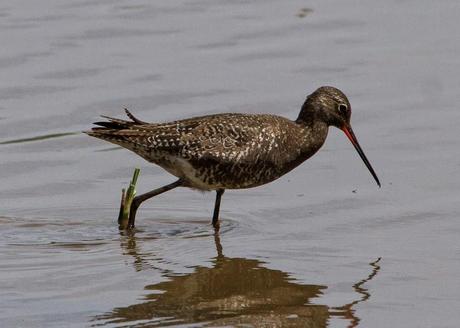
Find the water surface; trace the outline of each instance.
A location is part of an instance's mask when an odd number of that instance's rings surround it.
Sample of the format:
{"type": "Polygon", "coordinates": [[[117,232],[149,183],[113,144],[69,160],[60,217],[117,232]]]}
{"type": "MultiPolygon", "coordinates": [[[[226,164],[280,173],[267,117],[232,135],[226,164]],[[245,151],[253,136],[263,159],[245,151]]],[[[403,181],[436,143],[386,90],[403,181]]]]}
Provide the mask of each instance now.
{"type": "Polygon", "coordinates": [[[458,37],[460,6],[457,1],[324,2],[278,1],[223,2],[207,1],[43,1],[0,4],[0,154],[0,319],[3,327],[92,327],[200,326],[311,327],[456,327],[459,321],[460,291],[459,154],[457,88],[460,83],[460,44],[458,37]],[[130,179],[134,167],[141,167],[139,193],[171,182],[173,177],[131,153],[82,134],[101,114],[122,117],[125,106],[143,121],[163,121],[219,112],[275,113],[295,119],[305,97],[320,85],[335,85],[348,95],[353,109],[352,126],[383,184],[379,190],[343,133],[333,128],[323,149],[306,163],[270,185],[243,191],[227,191],[222,201],[222,231],[216,236],[209,223],[215,195],[177,189],[148,202],[139,210],[137,231],[131,234],[120,233],[116,225],[120,192],[130,179]]]}

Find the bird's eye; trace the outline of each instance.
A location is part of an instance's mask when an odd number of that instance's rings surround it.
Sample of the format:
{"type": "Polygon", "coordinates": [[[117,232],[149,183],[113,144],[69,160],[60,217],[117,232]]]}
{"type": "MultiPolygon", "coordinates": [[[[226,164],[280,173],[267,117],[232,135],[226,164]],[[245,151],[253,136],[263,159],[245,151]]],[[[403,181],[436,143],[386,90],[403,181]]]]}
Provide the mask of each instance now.
{"type": "Polygon", "coordinates": [[[348,106],[345,104],[339,104],[339,110],[342,114],[346,115],[348,110],[348,106]]]}

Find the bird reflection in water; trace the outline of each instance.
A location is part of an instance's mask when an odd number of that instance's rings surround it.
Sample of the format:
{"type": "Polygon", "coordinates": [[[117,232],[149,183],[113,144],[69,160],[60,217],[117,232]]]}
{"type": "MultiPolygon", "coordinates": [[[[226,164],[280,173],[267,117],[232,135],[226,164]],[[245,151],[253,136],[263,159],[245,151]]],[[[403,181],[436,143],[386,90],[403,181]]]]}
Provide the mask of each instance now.
{"type": "MultiPolygon", "coordinates": [[[[212,262],[212,267],[196,267],[193,273],[178,276],[168,272],[162,272],[168,281],[146,286],[145,290],[153,292],[145,297],[144,302],[124,307],[117,307],[110,312],[96,317],[97,326],[107,324],[125,327],[143,327],[166,326],[197,323],[201,326],[294,327],[326,327],[330,317],[342,318],[349,322],[348,327],[358,326],[359,320],[352,306],[367,299],[371,296],[362,285],[373,278],[379,271],[378,260],[370,264],[373,269],[370,275],[353,286],[361,298],[341,307],[311,304],[313,298],[320,297],[327,287],[319,285],[308,285],[297,283],[284,272],[263,267],[263,262],[252,259],[224,257],[218,231],[214,236],[217,255],[212,262]]],[[[124,232],[122,244],[125,254],[133,256],[135,269],[140,270],[153,266],[152,260],[144,260],[136,244],[135,231],[124,232]]]]}

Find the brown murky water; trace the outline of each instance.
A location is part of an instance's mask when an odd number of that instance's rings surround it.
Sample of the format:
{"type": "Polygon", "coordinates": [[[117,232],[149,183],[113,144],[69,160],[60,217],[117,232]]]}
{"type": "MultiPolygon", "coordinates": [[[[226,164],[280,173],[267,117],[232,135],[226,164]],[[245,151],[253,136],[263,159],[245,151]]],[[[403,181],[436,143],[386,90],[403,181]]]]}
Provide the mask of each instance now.
{"type": "Polygon", "coordinates": [[[270,1],[230,2],[200,1],[45,1],[0,3],[0,208],[0,321],[2,327],[150,327],[154,326],[317,327],[457,327],[460,317],[459,169],[460,165],[458,127],[460,119],[457,102],[460,79],[459,3],[455,1],[332,2],[270,1]],[[225,192],[222,205],[222,230],[216,236],[209,222],[215,195],[179,189],[158,197],[141,207],[135,233],[120,233],[116,225],[120,191],[130,179],[134,167],[142,168],[138,189],[140,193],[173,181],[171,176],[128,152],[80,134],[101,114],[118,116],[126,106],[144,121],[164,121],[197,115],[228,111],[274,113],[295,118],[306,95],[321,85],[337,85],[351,98],[354,130],[384,185],[379,190],[341,131],[331,129],[327,143],[317,155],[276,183],[250,190],[225,192]]]}

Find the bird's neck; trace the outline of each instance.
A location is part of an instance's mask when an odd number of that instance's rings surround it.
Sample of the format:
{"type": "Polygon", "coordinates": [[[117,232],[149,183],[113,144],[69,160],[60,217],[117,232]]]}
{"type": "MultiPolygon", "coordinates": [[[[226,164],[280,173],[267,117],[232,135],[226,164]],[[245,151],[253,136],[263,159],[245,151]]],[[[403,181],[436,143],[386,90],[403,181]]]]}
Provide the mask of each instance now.
{"type": "Polygon", "coordinates": [[[301,145],[303,161],[307,159],[317,152],[324,144],[328,133],[328,125],[324,122],[320,120],[311,120],[307,123],[303,122],[298,123],[303,131],[301,145]]]}
{"type": "Polygon", "coordinates": [[[318,118],[317,117],[317,111],[310,97],[308,97],[302,106],[302,107],[296,120],[295,121],[296,123],[304,126],[308,126],[313,124],[318,118]]]}
{"type": "Polygon", "coordinates": [[[296,127],[293,127],[293,130],[297,130],[292,139],[289,140],[287,144],[285,144],[285,152],[291,155],[283,158],[282,172],[280,173],[284,174],[296,167],[315,154],[321,147],[324,143],[326,139],[328,131],[328,125],[321,121],[311,121],[307,124],[304,122],[301,123],[295,122],[296,127]]]}
{"type": "Polygon", "coordinates": [[[319,150],[324,143],[326,139],[328,131],[328,125],[321,116],[314,103],[314,99],[310,95],[306,100],[302,107],[300,112],[295,122],[299,126],[303,132],[302,134],[303,136],[302,145],[303,153],[310,154],[307,158],[314,154],[315,152],[319,150]]]}

